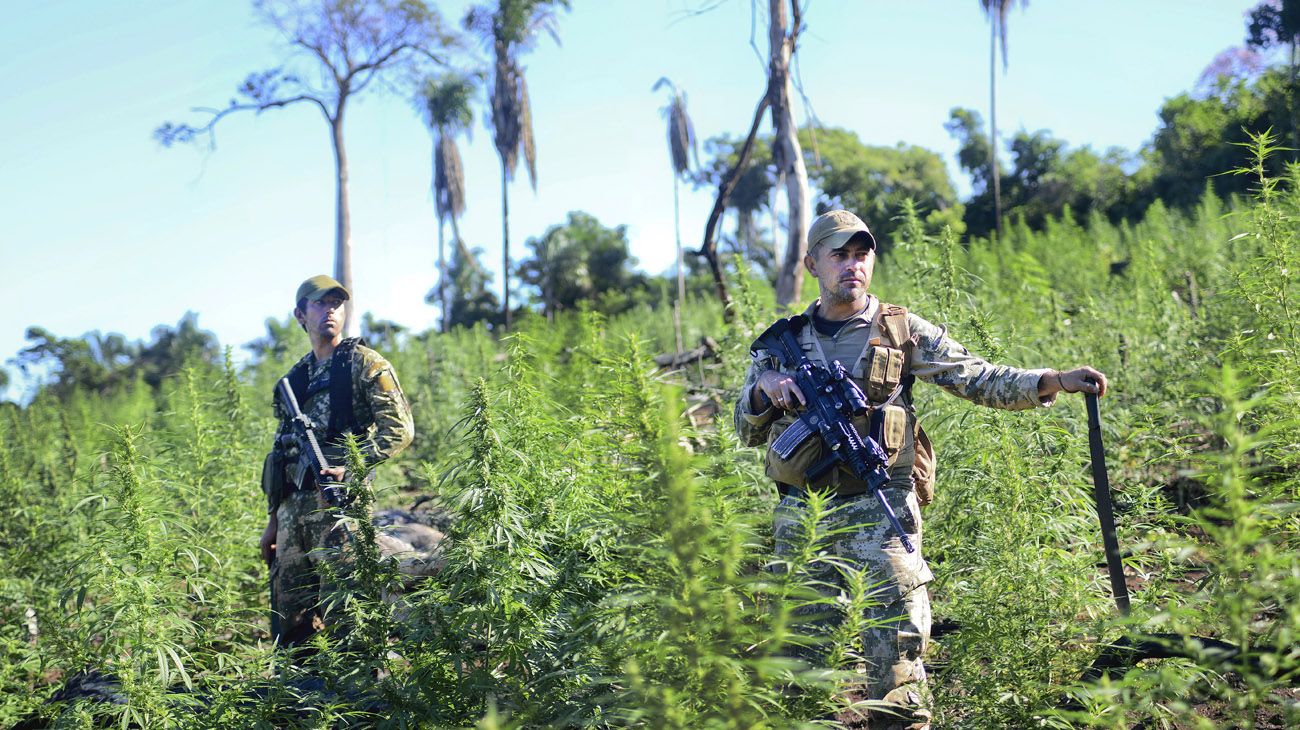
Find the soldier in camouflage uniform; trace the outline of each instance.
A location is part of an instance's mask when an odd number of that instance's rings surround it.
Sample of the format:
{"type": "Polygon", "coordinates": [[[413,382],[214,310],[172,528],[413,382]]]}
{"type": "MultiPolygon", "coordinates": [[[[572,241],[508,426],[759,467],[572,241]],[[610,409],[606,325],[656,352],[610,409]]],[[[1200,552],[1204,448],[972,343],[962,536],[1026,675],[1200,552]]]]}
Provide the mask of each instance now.
{"type": "Polygon", "coordinates": [[[307,280],[298,288],[294,316],[309,336],[312,348],[288,374],[303,413],[316,424],[326,460],[334,466],[318,475],[307,473],[285,450],[291,448],[281,436],[290,433],[288,416],[277,399],[274,406],[281,425],[263,471],[263,484],[268,500],[269,521],[261,539],[261,551],[270,568],[272,588],[272,628],[276,641],[288,647],[301,645],[326,624],[321,604],[328,587],[322,585],[316,566],[344,548],[348,533],[347,521],[328,508],[316,486],[318,476],[327,481],[346,481],[343,436],[349,432],[356,435],[370,478],[376,465],[396,455],[411,443],[414,432],[413,416],[389,361],[357,340],[345,340],[342,334],[350,292],[331,277],[320,275],[307,280]],[[350,379],[350,387],[330,385],[333,378],[350,379]]]}
{"type": "MultiPolygon", "coordinates": [[[[872,405],[872,416],[857,424],[862,434],[875,434],[888,457],[890,481],[882,491],[917,551],[907,553],[871,490],[844,468],[833,469],[813,484],[807,483],[803,472],[821,457],[821,441],[813,437],[784,460],[769,447],[797,417],[806,399],[775,357],[764,351],[757,351],[735,408],[734,421],[739,438],[749,447],[767,443],[766,473],[776,480],[783,496],[775,512],[774,533],[778,556],[789,554],[798,537],[807,489],[831,490],[831,514],[820,529],[832,535],[829,552],[848,565],[869,572],[867,584],[879,584],[862,647],[863,699],[882,700],[900,706],[896,715],[872,713],[871,728],[927,728],[929,717],[923,697],[925,673],[921,658],[929,639],[931,616],[926,584],[934,578],[921,552],[921,505],[928,502],[933,483],[933,452],[915,417],[910,390],[916,378],[983,406],[1013,410],[1051,406],[1060,391],[1105,393],[1105,375],[1087,366],[1064,372],[993,365],[971,354],[941,328],[900,307],[881,303],[868,293],[875,262],[875,240],[865,224],[849,211],[837,210],[819,216],[810,229],[806,268],[819,282],[820,298],[804,312],[807,322],[795,337],[811,360],[825,364],[838,359],[863,389],[872,405]]],[[[831,585],[842,584],[837,570],[826,566],[824,574],[815,576],[831,585]]]]}

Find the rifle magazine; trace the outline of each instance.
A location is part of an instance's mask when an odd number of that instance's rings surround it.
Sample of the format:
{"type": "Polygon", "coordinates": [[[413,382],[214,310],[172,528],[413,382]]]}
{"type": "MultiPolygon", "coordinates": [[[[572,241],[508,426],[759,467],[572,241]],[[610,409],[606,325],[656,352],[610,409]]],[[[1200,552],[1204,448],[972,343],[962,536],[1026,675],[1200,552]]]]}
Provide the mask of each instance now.
{"type": "Polygon", "coordinates": [[[771,450],[782,459],[787,459],[806,441],[817,432],[803,417],[793,422],[771,445],[771,450]]]}

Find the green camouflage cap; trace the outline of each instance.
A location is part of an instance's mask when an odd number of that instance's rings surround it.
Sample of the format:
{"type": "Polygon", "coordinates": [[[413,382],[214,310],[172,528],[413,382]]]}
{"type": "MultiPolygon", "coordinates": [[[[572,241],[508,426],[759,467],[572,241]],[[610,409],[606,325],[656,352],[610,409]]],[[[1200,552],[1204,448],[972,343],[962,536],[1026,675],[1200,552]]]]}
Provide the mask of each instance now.
{"type": "Polygon", "coordinates": [[[345,300],[349,300],[351,296],[347,288],[330,276],[321,274],[307,279],[299,286],[295,299],[295,305],[304,299],[314,302],[329,293],[336,290],[340,292],[345,300]]]}
{"type": "Polygon", "coordinates": [[[808,249],[810,253],[820,244],[828,245],[832,250],[844,247],[856,234],[865,234],[869,240],[872,248],[876,249],[876,241],[865,223],[851,212],[844,210],[831,210],[817,217],[811,225],[808,236],[808,249]]]}

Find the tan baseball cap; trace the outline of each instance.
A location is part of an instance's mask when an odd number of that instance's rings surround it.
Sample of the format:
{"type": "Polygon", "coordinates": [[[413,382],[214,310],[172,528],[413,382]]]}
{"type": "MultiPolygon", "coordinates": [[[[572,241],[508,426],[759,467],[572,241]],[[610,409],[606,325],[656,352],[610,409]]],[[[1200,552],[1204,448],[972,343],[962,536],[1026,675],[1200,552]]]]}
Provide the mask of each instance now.
{"type": "Polygon", "coordinates": [[[340,292],[345,300],[351,299],[349,290],[332,277],[322,274],[307,279],[299,286],[295,299],[295,305],[304,299],[311,301],[319,300],[327,294],[334,291],[340,292]]]}
{"type": "Polygon", "coordinates": [[[817,217],[811,225],[808,236],[808,249],[810,253],[819,245],[826,244],[833,250],[843,247],[856,235],[865,234],[869,240],[872,248],[875,249],[877,245],[873,235],[862,220],[848,210],[831,210],[817,217]]]}

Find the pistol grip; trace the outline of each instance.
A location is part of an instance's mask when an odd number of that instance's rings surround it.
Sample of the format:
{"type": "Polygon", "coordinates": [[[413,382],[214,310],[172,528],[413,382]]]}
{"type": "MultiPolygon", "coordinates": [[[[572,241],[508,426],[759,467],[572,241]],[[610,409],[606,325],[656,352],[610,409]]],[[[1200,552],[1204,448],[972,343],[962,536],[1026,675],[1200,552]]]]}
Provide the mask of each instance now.
{"type": "Polygon", "coordinates": [[[320,483],[319,487],[326,503],[333,507],[341,507],[346,505],[347,501],[347,488],[345,484],[334,482],[320,483]]]}

